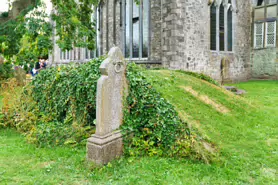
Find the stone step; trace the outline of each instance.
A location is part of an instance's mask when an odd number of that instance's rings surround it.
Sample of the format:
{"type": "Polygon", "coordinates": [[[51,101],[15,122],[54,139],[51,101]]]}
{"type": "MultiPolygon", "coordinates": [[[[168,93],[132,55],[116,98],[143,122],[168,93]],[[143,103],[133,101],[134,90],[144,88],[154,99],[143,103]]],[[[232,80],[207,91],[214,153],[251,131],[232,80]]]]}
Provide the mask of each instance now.
{"type": "Polygon", "coordinates": [[[232,86],[224,86],[225,89],[232,92],[237,92],[238,89],[236,87],[232,86]]]}
{"type": "Polygon", "coordinates": [[[237,87],[231,86],[224,86],[225,89],[232,92],[237,95],[242,95],[246,94],[246,91],[244,90],[238,89],[237,87]]]}

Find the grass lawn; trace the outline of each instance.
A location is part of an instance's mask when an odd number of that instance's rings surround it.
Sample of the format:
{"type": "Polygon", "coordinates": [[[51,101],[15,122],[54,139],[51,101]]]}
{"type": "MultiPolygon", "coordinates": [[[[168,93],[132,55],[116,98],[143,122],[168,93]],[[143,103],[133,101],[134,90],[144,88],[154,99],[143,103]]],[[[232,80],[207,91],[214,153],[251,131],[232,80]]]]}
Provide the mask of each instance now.
{"type": "Polygon", "coordinates": [[[85,160],[86,152],[85,148],[74,149],[65,147],[45,148],[38,148],[25,142],[24,137],[10,129],[0,129],[0,184],[122,184],[218,184],[277,184],[278,168],[278,129],[277,125],[278,119],[278,81],[255,81],[235,84],[248,92],[245,97],[240,98],[193,77],[181,73],[161,70],[145,72],[148,77],[155,80],[154,87],[175,106],[184,119],[188,120],[189,124],[204,135],[217,146],[222,161],[209,165],[196,161],[149,157],[137,158],[122,158],[102,168],[94,168],[85,160]]]}

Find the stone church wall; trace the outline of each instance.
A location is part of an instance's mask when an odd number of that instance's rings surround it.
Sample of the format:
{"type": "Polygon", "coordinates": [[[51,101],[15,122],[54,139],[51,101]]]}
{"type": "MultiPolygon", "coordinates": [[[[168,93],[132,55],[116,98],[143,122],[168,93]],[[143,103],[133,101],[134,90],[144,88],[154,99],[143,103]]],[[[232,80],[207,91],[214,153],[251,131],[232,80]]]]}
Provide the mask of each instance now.
{"type": "Polygon", "coordinates": [[[226,65],[228,73],[227,80],[235,81],[240,80],[245,80],[249,78],[250,70],[251,21],[251,6],[249,1],[237,1],[236,7],[237,8],[234,13],[234,48],[233,52],[215,51],[210,51],[210,7],[207,0],[199,0],[177,1],[164,1],[163,8],[164,19],[162,25],[163,40],[162,45],[163,55],[162,60],[164,66],[169,68],[186,70],[198,72],[202,72],[211,76],[215,79],[220,80],[221,78],[220,71],[221,62],[224,58],[227,61],[228,65],[226,65]]]}
{"type": "Polygon", "coordinates": [[[267,49],[263,49],[253,50],[251,58],[252,62],[252,78],[259,79],[278,79],[278,67],[277,52],[277,48],[269,48],[267,49]]]}
{"type": "MultiPolygon", "coordinates": [[[[224,65],[227,69],[226,80],[230,81],[247,80],[250,76],[251,34],[251,11],[252,13],[251,1],[236,1],[236,7],[234,11],[234,48],[233,52],[214,51],[210,51],[210,7],[207,0],[191,0],[183,1],[179,0],[157,1],[151,0],[150,11],[150,56],[148,61],[137,61],[140,63],[160,63],[165,67],[172,69],[180,69],[198,72],[202,72],[213,77],[214,79],[221,80],[221,61],[225,60],[228,65],[224,65]]],[[[113,26],[114,14],[110,11],[113,10],[115,0],[105,0],[103,7],[103,15],[102,54],[106,53],[113,45],[118,45],[123,48],[122,38],[123,26],[113,26]],[[118,34],[114,34],[117,38],[113,38],[113,34],[114,30],[118,34]],[[108,10],[106,5],[109,5],[108,10]]],[[[116,20],[118,25],[120,21],[120,11],[116,11],[116,20]]]]}

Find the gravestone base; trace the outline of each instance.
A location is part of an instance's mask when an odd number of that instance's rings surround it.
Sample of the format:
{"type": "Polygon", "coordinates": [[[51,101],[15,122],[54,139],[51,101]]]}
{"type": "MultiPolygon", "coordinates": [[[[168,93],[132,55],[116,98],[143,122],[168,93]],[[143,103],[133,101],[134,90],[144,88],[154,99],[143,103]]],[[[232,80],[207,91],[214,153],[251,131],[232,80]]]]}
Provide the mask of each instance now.
{"type": "Polygon", "coordinates": [[[95,134],[90,138],[88,139],[87,148],[87,156],[88,160],[92,161],[98,165],[102,165],[106,164],[112,160],[122,155],[123,151],[122,152],[123,146],[123,142],[122,135],[120,131],[116,131],[103,136],[99,136],[95,134]]]}

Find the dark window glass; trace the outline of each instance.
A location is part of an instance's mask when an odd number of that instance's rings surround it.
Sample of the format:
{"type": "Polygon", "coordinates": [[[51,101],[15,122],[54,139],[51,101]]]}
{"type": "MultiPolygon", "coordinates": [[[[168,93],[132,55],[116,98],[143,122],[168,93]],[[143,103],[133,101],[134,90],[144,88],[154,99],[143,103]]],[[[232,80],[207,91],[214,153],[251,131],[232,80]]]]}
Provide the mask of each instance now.
{"type": "Polygon", "coordinates": [[[140,38],[139,33],[139,25],[140,21],[139,10],[140,5],[135,2],[135,0],[133,0],[133,14],[132,18],[133,34],[133,46],[132,50],[133,54],[133,58],[139,58],[139,36],[140,38]]]}
{"type": "Polygon", "coordinates": [[[210,35],[211,33],[210,42],[210,49],[212,50],[216,50],[216,6],[212,5],[210,8],[210,35]]]}
{"type": "Polygon", "coordinates": [[[140,3],[138,1],[134,0],[125,0],[125,34],[125,57],[128,58],[147,58],[149,54],[148,55],[149,47],[149,17],[150,13],[149,8],[149,0],[141,0],[140,3]]]}
{"type": "Polygon", "coordinates": [[[232,51],[233,45],[233,19],[231,7],[228,11],[227,15],[228,23],[228,51],[232,51]]]}
{"type": "Polygon", "coordinates": [[[219,14],[220,14],[219,17],[219,41],[220,51],[224,51],[225,49],[225,20],[224,16],[225,12],[223,4],[221,4],[219,14]]]}
{"type": "Polygon", "coordinates": [[[130,0],[126,0],[125,16],[125,21],[126,19],[125,24],[125,57],[128,58],[129,58],[130,54],[130,49],[129,51],[130,47],[130,6],[131,8],[130,4],[130,0]]]}
{"type": "Polygon", "coordinates": [[[258,0],[257,6],[261,6],[264,5],[264,0],[258,0]]]}
{"type": "Polygon", "coordinates": [[[143,0],[143,12],[142,10],[143,18],[143,44],[142,48],[143,46],[142,53],[143,51],[142,56],[143,58],[147,58],[148,57],[149,41],[148,43],[149,39],[149,0],[143,0]]]}

